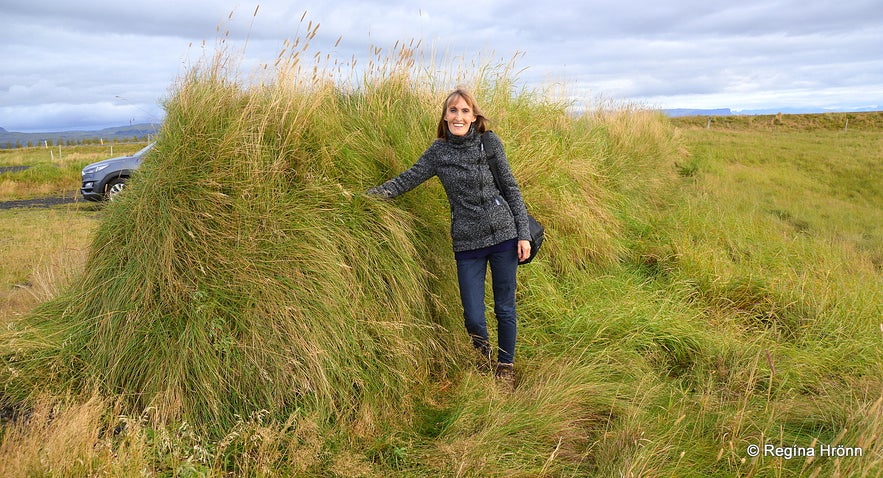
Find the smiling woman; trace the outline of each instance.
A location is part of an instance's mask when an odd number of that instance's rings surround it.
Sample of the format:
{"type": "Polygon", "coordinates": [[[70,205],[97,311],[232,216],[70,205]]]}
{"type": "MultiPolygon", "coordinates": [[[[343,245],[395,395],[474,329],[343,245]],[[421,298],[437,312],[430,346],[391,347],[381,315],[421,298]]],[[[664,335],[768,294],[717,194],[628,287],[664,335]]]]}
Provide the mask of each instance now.
{"type": "Polygon", "coordinates": [[[472,93],[463,88],[457,88],[444,99],[441,118],[438,123],[436,140],[420,157],[412,167],[381,185],[370,189],[369,194],[388,199],[402,195],[433,177],[439,177],[450,205],[452,243],[457,267],[457,279],[467,332],[478,355],[478,368],[485,371],[495,367],[495,374],[510,391],[515,385],[516,309],[515,305],[516,275],[519,262],[527,261],[531,251],[531,236],[526,208],[520,190],[512,173],[499,137],[487,130],[488,123],[472,93]],[[484,302],[485,279],[490,266],[494,297],[494,310],[497,321],[497,346],[493,347],[489,341],[484,302]],[[497,158],[492,166],[488,157],[497,158]],[[486,143],[491,151],[485,151],[486,143]]]}
{"type": "Polygon", "coordinates": [[[476,114],[470,105],[464,98],[462,94],[452,95],[452,96],[446,103],[448,106],[443,118],[443,120],[451,134],[457,136],[465,136],[476,120],[476,114]]]}

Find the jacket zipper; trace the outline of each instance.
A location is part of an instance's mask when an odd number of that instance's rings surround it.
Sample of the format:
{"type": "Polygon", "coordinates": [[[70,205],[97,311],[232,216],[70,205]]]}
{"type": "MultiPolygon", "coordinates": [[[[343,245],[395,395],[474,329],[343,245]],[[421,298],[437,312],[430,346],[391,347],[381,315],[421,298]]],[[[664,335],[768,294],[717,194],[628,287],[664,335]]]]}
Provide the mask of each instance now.
{"type": "Polygon", "coordinates": [[[490,168],[491,166],[487,160],[487,156],[482,143],[479,145],[480,152],[478,162],[479,168],[478,166],[477,172],[479,187],[479,192],[482,208],[485,212],[492,237],[495,241],[496,235],[496,229],[492,217],[491,211],[486,207],[486,203],[483,192],[484,188],[483,175],[480,166],[482,164],[482,160],[490,168]]]}

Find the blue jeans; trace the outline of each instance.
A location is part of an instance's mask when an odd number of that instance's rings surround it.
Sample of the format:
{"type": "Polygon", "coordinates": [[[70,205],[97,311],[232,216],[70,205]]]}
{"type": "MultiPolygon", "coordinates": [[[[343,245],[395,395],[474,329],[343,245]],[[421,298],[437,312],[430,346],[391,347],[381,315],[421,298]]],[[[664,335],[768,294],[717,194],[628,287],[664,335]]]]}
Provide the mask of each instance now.
{"type": "Polygon", "coordinates": [[[490,263],[494,305],[494,311],[498,326],[498,363],[513,363],[516,339],[516,310],[515,306],[516,276],[518,264],[517,249],[511,249],[474,259],[457,259],[457,271],[461,299],[464,311],[465,327],[471,338],[474,346],[483,354],[489,350],[488,334],[485,313],[485,282],[487,267],[490,263]]]}

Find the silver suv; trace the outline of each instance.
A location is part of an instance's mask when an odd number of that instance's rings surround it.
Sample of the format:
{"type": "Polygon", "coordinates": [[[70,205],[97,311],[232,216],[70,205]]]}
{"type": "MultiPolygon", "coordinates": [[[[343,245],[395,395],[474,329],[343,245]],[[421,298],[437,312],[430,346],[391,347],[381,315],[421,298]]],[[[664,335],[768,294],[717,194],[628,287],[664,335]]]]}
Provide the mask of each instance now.
{"type": "Polygon", "coordinates": [[[85,200],[99,201],[113,198],[122,191],[131,174],[137,169],[145,155],[154,147],[155,143],[150,143],[144,148],[130,156],[126,156],[109,159],[87,165],[82,171],[82,185],[80,191],[85,200]]]}

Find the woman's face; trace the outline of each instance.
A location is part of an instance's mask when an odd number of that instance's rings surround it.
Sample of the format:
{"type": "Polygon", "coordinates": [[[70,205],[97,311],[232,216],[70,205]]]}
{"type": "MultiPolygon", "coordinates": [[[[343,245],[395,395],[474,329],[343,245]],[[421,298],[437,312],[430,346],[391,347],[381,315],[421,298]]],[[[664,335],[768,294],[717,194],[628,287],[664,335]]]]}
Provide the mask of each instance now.
{"type": "Polygon", "coordinates": [[[472,123],[477,120],[472,109],[462,97],[456,96],[448,104],[444,118],[447,124],[448,128],[452,135],[459,136],[464,136],[468,133],[472,123]]]}

